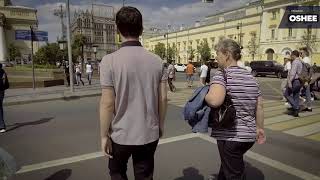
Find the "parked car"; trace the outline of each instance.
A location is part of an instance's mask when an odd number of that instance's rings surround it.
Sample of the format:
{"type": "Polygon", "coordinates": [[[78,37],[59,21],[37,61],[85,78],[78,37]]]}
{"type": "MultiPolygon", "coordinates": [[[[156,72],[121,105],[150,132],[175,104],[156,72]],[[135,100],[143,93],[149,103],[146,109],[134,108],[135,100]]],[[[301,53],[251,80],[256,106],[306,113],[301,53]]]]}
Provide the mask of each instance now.
{"type": "Polygon", "coordinates": [[[174,66],[177,72],[185,72],[186,68],[186,65],[178,63],[179,64],[175,64],[174,66]]]}
{"type": "Polygon", "coordinates": [[[284,78],[287,76],[287,72],[285,71],[284,70],[284,66],[275,61],[271,61],[270,60],[266,61],[252,61],[250,64],[250,66],[252,70],[251,72],[253,76],[257,76],[262,75],[260,76],[270,75],[274,75],[278,77],[279,78],[284,78]]]}

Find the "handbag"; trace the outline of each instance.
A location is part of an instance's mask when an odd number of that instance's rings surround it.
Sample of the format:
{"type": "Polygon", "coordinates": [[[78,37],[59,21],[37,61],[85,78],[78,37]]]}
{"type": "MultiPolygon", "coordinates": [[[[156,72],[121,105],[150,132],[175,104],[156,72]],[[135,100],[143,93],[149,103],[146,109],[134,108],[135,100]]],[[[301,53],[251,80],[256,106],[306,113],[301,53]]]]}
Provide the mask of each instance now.
{"type": "MultiPolygon", "coordinates": [[[[214,128],[229,128],[235,126],[236,110],[233,105],[232,98],[228,93],[229,92],[226,88],[226,95],[223,103],[220,107],[216,108],[211,108],[209,119],[208,126],[214,128]]],[[[224,69],[222,69],[222,71],[226,84],[226,86],[227,88],[228,84],[227,79],[227,75],[224,69]]]]}

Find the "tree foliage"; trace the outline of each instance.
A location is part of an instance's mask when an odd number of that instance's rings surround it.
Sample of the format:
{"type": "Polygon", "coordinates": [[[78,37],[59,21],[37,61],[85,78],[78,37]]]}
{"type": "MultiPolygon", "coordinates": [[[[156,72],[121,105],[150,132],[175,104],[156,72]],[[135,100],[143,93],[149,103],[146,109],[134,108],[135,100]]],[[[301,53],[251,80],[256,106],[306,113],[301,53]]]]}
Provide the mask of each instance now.
{"type": "Polygon", "coordinates": [[[305,47],[311,52],[313,52],[317,50],[316,48],[317,44],[318,43],[316,39],[317,39],[316,35],[312,35],[311,30],[306,30],[308,31],[304,31],[304,36],[303,34],[302,39],[300,43],[303,47],[305,47]]]}
{"type": "Polygon", "coordinates": [[[21,55],[21,54],[18,48],[11,43],[8,48],[9,54],[9,60],[11,61],[13,61],[17,58],[15,57],[20,57],[21,55]]]}
{"type": "Polygon", "coordinates": [[[259,47],[259,46],[257,42],[257,36],[256,32],[251,32],[253,33],[249,33],[251,34],[251,38],[249,42],[248,43],[249,54],[252,56],[252,60],[254,60],[255,56],[258,52],[257,51],[259,47]]]}
{"type": "Polygon", "coordinates": [[[195,57],[195,49],[194,49],[190,46],[188,50],[188,55],[189,55],[188,59],[192,59],[192,61],[195,57]]]}
{"type": "Polygon", "coordinates": [[[49,43],[40,48],[35,55],[34,58],[35,63],[40,64],[48,64],[55,65],[57,61],[62,61],[64,56],[66,59],[67,55],[67,50],[63,52],[60,49],[58,44],[56,43],[49,43]]]}
{"type": "Polygon", "coordinates": [[[72,46],[72,53],[75,58],[81,57],[82,61],[83,59],[83,48],[86,44],[86,38],[85,36],[81,34],[78,34],[74,36],[72,46]]]}
{"type": "Polygon", "coordinates": [[[171,48],[171,46],[168,47],[168,58],[166,59],[171,60],[175,59],[176,53],[176,47],[174,44],[171,48]]]}
{"type": "Polygon", "coordinates": [[[166,50],[165,45],[164,43],[160,43],[159,41],[159,43],[155,45],[154,53],[158,55],[158,57],[159,55],[161,59],[165,59],[166,55],[166,50]]]}
{"type": "Polygon", "coordinates": [[[204,42],[201,42],[199,46],[197,48],[198,53],[201,57],[201,60],[204,61],[209,61],[211,57],[211,50],[209,46],[207,41],[202,41],[204,42]]]}

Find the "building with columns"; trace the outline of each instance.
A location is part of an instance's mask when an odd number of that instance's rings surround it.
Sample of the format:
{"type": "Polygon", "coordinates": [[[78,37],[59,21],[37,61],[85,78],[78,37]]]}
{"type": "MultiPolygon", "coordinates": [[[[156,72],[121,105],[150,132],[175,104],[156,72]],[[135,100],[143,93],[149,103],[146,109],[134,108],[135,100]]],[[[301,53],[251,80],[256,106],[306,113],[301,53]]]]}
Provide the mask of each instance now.
{"type": "MultiPolygon", "coordinates": [[[[37,10],[33,8],[26,7],[20,6],[14,6],[10,0],[0,0],[0,62],[4,62],[8,60],[9,56],[8,48],[11,44],[14,46],[20,51],[21,57],[17,58],[28,60],[31,53],[31,41],[16,40],[15,35],[15,30],[30,30],[30,26],[36,27],[38,23],[37,16],[37,10]]],[[[39,46],[39,42],[34,42],[34,54],[38,50],[39,46]]]]}
{"type": "Polygon", "coordinates": [[[201,42],[206,41],[211,49],[212,59],[216,56],[214,49],[215,44],[222,38],[230,38],[236,40],[243,48],[242,55],[242,61],[263,60],[276,60],[280,63],[283,63],[283,59],[286,54],[290,54],[294,50],[303,46],[303,36],[309,32],[315,45],[312,49],[311,57],[313,62],[320,64],[320,29],[280,29],[278,28],[287,6],[293,5],[316,6],[320,6],[320,0],[257,0],[249,3],[241,7],[216,13],[205,18],[205,23],[202,24],[196,23],[194,27],[182,28],[178,31],[169,32],[167,37],[163,35],[154,36],[150,38],[144,38],[144,46],[152,52],[158,43],[163,43],[167,48],[167,38],[169,47],[177,46],[177,51],[175,61],[178,63],[182,63],[186,64],[190,53],[190,49],[196,50],[194,61],[199,61],[200,58],[196,51],[201,42]]]}

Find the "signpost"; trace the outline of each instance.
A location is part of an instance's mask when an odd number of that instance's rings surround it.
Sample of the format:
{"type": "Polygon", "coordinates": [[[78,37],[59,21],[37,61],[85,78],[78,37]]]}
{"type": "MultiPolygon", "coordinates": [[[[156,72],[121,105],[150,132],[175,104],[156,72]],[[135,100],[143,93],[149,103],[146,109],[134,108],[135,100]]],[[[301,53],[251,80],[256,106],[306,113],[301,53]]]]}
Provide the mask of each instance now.
{"type": "MultiPolygon", "coordinates": [[[[31,41],[32,40],[31,37],[31,30],[16,30],[15,33],[15,38],[16,40],[20,40],[31,41]]],[[[34,38],[33,36],[33,41],[48,41],[48,32],[44,31],[33,31],[33,34],[34,38]]]]}
{"type": "Polygon", "coordinates": [[[33,89],[35,89],[35,75],[34,68],[33,51],[33,42],[36,41],[48,41],[48,32],[44,31],[34,31],[32,26],[30,26],[30,30],[16,30],[15,33],[15,39],[18,40],[31,41],[31,57],[32,65],[33,83],[33,89]]]}

